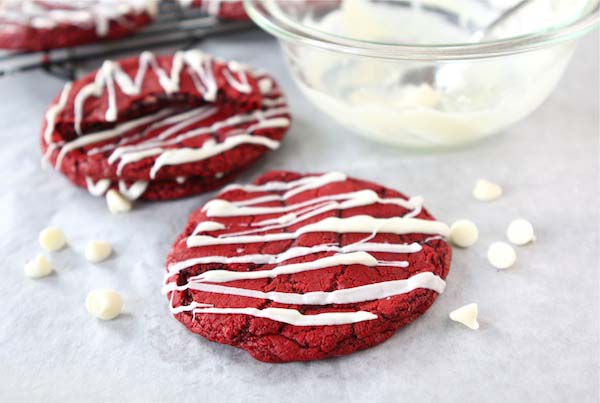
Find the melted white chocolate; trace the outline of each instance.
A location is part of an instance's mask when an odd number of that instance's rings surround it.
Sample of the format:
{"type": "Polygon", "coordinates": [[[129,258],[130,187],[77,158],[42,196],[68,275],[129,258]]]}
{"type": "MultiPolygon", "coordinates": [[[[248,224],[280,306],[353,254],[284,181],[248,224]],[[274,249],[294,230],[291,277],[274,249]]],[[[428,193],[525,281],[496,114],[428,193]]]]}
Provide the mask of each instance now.
{"type": "Polygon", "coordinates": [[[421,219],[396,217],[392,218],[376,218],[364,215],[360,215],[347,218],[330,217],[312,224],[305,225],[294,232],[278,233],[271,233],[263,235],[224,235],[216,238],[209,236],[200,235],[190,236],[187,240],[188,247],[265,242],[295,239],[304,234],[318,232],[351,233],[390,233],[399,235],[413,233],[448,236],[450,230],[446,224],[435,221],[421,219]]]}
{"type": "Polygon", "coordinates": [[[331,172],[318,176],[305,177],[294,181],[286,182],[274,181],[268,182],[262,185],[257,185],[249,184],[243,185],[235,184],[229,185],[224,188],[224,192],[231,190],[238,189],[247,192],[288,191],[280,197],[285,200],[299,193],[301,193],[307,190],[319,188],[331,183],[346,181],[347,177],[344,173],[338,172],[331,172]]]}
{"type": "Polygon", "coordinates": [[[207,308],[194,308],[193,313],[232,314],[241,314],[270,319],[296,326],[314,326],[339,325],[355,323],[370,320],[377,319],[377,315],[366,311],[344,312],[331,312],[312,315],[305,315],[294,309],[276,308],[267,308],[263,309],[249,308],[216,308],[211,307],[207,308]]]}
{"type": "MultiPolygon", "coordinates": [[[[222,153],[244,144],[262,145],[271,149],[277,149],[279,146],[279,142],[263,136],[244,134],[227,137],[224,142],[218,143],[211,139],[204,143],[203,147],[197,148],[187,148],[173,149],[162,151],[159,157],[157,157],[150,171],[150,177],[155,178],[158,171],[163,167],[169,165],[176,165],[199,161],[222,153]]],[[[290,122],[286,119],[286,125],[280,127],[287,127],[290,122]]]]}
{"type": "Polygon", "coordinates": [[[95,182],[90,178],[86,176],[86,182],[87,188],[90,194],[94,196],[101,196],[105,194],[108,190],[111,184],[110,179],[101,179],[95,182]]]}
{"type": "Polygon", "coordinates": [[[190,281],[207,282],[227,282],[232,281],[265,278],[273,278],[280,275],[297,273],[321,269],[343,265],[356,265],[375,266],[379,263],[373,256],[365,252],[355,252],[351,253],[336,255],[317,259],[309,262],[292,264],[279,266],[270,270],[262,270],[242,272],[223,270],[210,270],[196,277],[190,278],[190,281]]]}
{"type": "Polygon", "coordinates": [[[240,296],[270,300],[275,302],[296,305],[320,305],[357,303],[390,297],[407,293],[419,288],[432,290],[442,294],[445,288],[445,281],[438,276],[430,272],[424,272],[415,275],[405,280],[399,280],[389,281],[342,289],[329,292],[320,291],[303,293],[265,292],[240,288],[191,281],[184,285],[178,287],[173,283],[169,283],[167,287],[163,288],[164,293],[175,290],[180,291],[187,289],[206,292],[240,296]]]}
{"type": "Polygon", "coordinates": [[[138,181],[129,186],[128,187],[124,181],[119,181],[119,191],[123,196],[129,200],[135,200],[141,196],[146,190],[150,183],[146,181],[138,181]]]}
{"type": "Polygon", "coordinates": [[[310,247],[293,247],[280,254],[275,255],[271,254],[263,254],[243,255],[230,257],[222,256],[207,256],[189,259],[169,265],[167,275],[170,276],[180,271],[196,265],[213,263],[228,264],[278,264],[291,259],[318,253],[326,252],[345,253],[362,251],[367,252],[402,253],[415,253],[422,250],[422,246],[418,243],[406,244],[373,243],[365,242],[363,243],[357,243],[345,246],[327,245],[318,245],[310,247]]]}
{"type": "Polygon", "coordinates": [[[72,83],[68,82],[64,87],[59,98],[58,102],[50,107],[46,113],[45,117],[46,121],[46,125],[43,136],[46,142],[46,143],[50,143],[52,138],[52,133],[54,129],[57,116],[63,111],[66,106],[69,94],[72,88],[72,83]]]}

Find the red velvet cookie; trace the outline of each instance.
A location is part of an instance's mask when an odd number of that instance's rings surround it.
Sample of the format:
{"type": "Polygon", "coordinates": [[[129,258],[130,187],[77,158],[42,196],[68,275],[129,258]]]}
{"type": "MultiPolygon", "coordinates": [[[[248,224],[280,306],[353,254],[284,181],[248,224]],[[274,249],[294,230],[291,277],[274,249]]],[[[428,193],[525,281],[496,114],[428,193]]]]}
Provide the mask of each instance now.
{"type": "Polygon", "coordinates": [[[249,18],[245,11],[243,4],[243,0],[177,0],[182,7],[191,7],[200,8],[205,12],[210,15],[224,19],[243,20],[248,20],[249,18]]]}
{"type": "Polygon", "coordinates": [[[86,187],[94,195],[102,195],[110,188],[117,188],[129,199],[170,199],[210,190],[223,185],[267,151],[276,148],[291,123],[286,102],[275,81],[264,73],[255,71],[235,62],[227,62],[213,58],[197,50],[190,50],[170,56],[157,56],[146,51],[139,56],[115,62],[106,61],[100,69],[73,83],[68,83],[49,108],[45,116],[42,132],[42,148],[46,159],[78,186],[86,187]]]}
{"type": "Polygon", "coordinates": [[[213,341],[244,349],[256,359],[267,362],[308,361],[343,355],[374,346],[391,337],[395,331],[422,315],[444,289],[451,259],[451,249],[444,239],[450,231],[446,225],[435,220],[422,206],[422,197],[408,198],[400,193],[373,183],[347,177],[341,173],[303,175],[291,172],[271,172],[261,177],[252,185],[227,187],[214,199],[192,214],[184,231],[177,239],[167,259],[167,269],[163,291],[169,298],[171,311],[188,329],[213,341]]]}
{"type": "Polygon", "coordinates": [[[5,0],[0,2],[0,48],[18,50],[36,51],[74,46],[91,43],[101,40],[115,39],[131,34],[149,23],[152,19],[156,11],[156,3],[152,0],[5,0]]]}

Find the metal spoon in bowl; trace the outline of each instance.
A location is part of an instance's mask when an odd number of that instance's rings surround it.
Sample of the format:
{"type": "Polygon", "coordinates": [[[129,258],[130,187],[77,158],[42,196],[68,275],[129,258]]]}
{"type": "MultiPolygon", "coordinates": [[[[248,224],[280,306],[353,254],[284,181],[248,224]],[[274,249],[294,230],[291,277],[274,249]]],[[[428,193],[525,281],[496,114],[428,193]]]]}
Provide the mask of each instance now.
{"type": "MultiPolygon", "coordinates": [[[[529,4],[535,0],[522,0],[502,13],[493,21],[485,27],[476,31],[470,36],[468,41],[471,43],[475,43],[480,42],[490,37],[493,32],[496,28],[507,20],[515,15],[529,4]]],[[[428,84],[432,86],[436,82],[436,77],[441,70],[453,66],[451,65],[447,65],[440,68],[434,66],[420,67],[408,70],[403,74],[401,82],[404,85],[413,85],[428,84]]]]}

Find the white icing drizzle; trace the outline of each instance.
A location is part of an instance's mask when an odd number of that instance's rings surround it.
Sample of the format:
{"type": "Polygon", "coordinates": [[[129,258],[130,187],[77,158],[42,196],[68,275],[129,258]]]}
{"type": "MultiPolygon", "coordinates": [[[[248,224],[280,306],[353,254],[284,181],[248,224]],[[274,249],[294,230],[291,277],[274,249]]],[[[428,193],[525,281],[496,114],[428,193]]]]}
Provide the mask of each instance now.
{"type": "MultiPolygon", "coordinates": [[[[187,52],[178,52],[174,54],[170,73],[165,72],[158,64],[154,55],[149,52],[144,52],[140,55],[138,70],[133,81],[127,73],[123,71],[119,64],[112,61],[105,61],[96,74],[94,80],[89,84],[81,88],[74,100],[75,128],[77,133],[81,134],[81,124],[83,116],[83,107],[88,98],[101,96],[105,90],[108,96],[108,107],[105,114],[106,121],[112,122],[117,120],[117,99],[115,85],[118,85],[121,91],[128,96],[140,95],[147,71],[151,68],[158,78],[159,82],[165,93],[170,94],[178,90],[180,75],[187,52]]],[[[199,76],[204,73],[198,72],[199,76]]]]}
{"type": "MultiPolygon", "coordinates": [[[[162,120],[150,126],[147,130],[153,130],[164,126],[173,125],[177,125],[183,122],[185,122],[183,126],[184,127],[201,119],[210,116],[216,112],[216,108],[212,106],[208,106],[204,107],[200,107],[185,111],[177,113],[162,120]]],[[[166,131],[161,133],[160,137],[167,137],[172,134],[169,132],[174,129],[172,127],[166,131]]]]}
{"type": "Polygon", "coordinates": [[[322,269],[342,265],[358,265],[371,266],[386,265],[383,263],[380,264],[371,254],[364,252],[353,252],[351,253],[334,255],[321,258],[309,262],[295,263],[279,266],[273,269],[241,272],[225,270],[211,270],[190,278],[189,281],[206,282],[224,282],[265,278],[274,278],[280,275],[291,274],[322,269]]]}
{"type": "Polygon", "coordinates": [[[304,234],[313,232],[356,233],[390,233],[400,235],[414,233],[448,236],[449,232],[448,226],[441,222],[421,219],[396,217],[390,218],[376,218],[364,215],[360,215],[347,218],[329,217],[323,220],[310,224],[301,227],[294,232],[272,233],[261,235],[247,235],[235,236],[227,235],[216,237],[195,235],[188,237],[186,242],[188,247],[265,242],[270,242],[295,239],[304,234]]]}
{"type": "MultiPolygon", "coordinates": [[[[208,217],[252,216],[279,213],[287,213],[305,207],[324,202],[336,201],[341,200],[346,203],[333,203],[336,209],[343,209],[367,205],[375,203],[388,204],[394,204],[412,210],[422,203],[422,198],[408,200],[397,198],[381,198],[373,190],[362,190],[360,191],[323,196],[311,199],[307,201],[284,206],[266,207],[247,207],[265,201],[264,197],[253,200],[246,200],[240,204],[220,199],[213,199],[204,206],[203,209],[208,217]]],[[[273,201],[272,197],[269,201],[273,201]]]]}
{"type": "MultiPolygon", "coordinates": [[[[166,276],[167,278],[181,271],[199,264],[208,264],[212,263],[229,264],[278,264],[291,259],[318,253],[325,252],[345,253],[362,251],[367,252],[406,253],[415,253],[422,250],[421,245],[417,243],[405,244],[395,244],[360,242],[345,246],[329,245],[318,245],[310,247],[293,247],[280,254],[261,254],[243,255],[230,257],[222,256],[205,256],[186,260],[169,265],[166,276]]],[[[212,231],[225,229],[225,226],[213,226],[214,222],[202,222],[195,228],[194,233],[198,233],[202,231],[212,231]],[[206,223],[212,223],[205,226],[202,225],[206,223]]]]}
{"type": "Polygon", "coordinates": [[[64,86],[57,103],[50,107],[46,113],[45,118],[46,122],[46,126],[43,137],[47,144],[51,143],[52,138],[52,134],[54,129],[57,116],[63,111],[66,106],[69,94],[72,88],[72,83],[68,82],[64,86]]]}
{"type": "MultiPolygon", "coordinates": [[[[196,79],[195,83],[197,91],[206,101],[211,102],[216,99],[217,85],[214,75],[212,58],[197,50],[177,51],[173,57],[170,72],[166,72],[158,63],[155,56],[150,52],[144,52],[140,55],[138,70],[133,80],[117,63],[110,61],[105,61],[101,68],[97,72],[93,82],[81,88],[75,99],[75,127],[77,132],[81,134],[81,124],[84,104],[89,97],[99,97],[106,91],[108,95],[108,107],[105,114],[105,120],[111,122],[117,120],[117,113],[116,84],[123,93],[129,96],[140,95],[148,71],[152,70],[158,78],[161,86],[166,94],[171,94],[179,90],[181,72],[185,65],[192,72],[191,77],[196,79]]],[[[245,69],[239,68],[237,72],[239,79],[235,79],[233,75],[225,76],[231,86],[235,88],[239,87],[241,82],[247,83],[248,79],[245,69]]]]}
{"type": "Polygon", "coordinates": [[[101,179],[94,183],[92,179],[88,177],[85,178],[86,182],[87,188],[90,194],[98,197],[104,195],[110,187],[111,183],[110,179],[101,179]]]}
{"type": "Polygon", "coordinates": [[[263,309],[251,308],[196,308],[191,311],[195,313],[211,314],[241,314],[270,319],[296,326],[312,326],[339,325],[355,323],[378,318],[375,314],[366,311],[346,312],[331,312],[312,315],[305,315],[294,309],[278,308],[267,308],[263,309]]]}
{"type": "Polygon", "coordinates": [[[228,63],[229,70],[224,70],[224,76],[233,87],[238,91],[242,93],[250,93],[252,90],[247,77],[243,72],[248,69],[233,60],[228,63]],[[239,75],[239,78],[233,77],[235,76],[231,73],[234,72],[239,75]]]}
{"type": "MultiPolygon", "coordinates": [[[[244,248],[236,248],[238,256],[202,256],[171,263],[165,275],[163,293],[188,290],[268,300],[283,304],[308,305],[350,304],[386,298],[411,292],[417,289],[426,289],[441,293],[445,288],[445,281],[433,272],[421,272],[400,280],[392,280],[335,290],[300,293],[255,290],[218,284],[234,281],[249,281],[344,266],[354,270],[384,266],[406,268],[410,264],[405,260],[390,260],[377,258],[370,253],[418,254],[423,248],[420,243],[400,244],[371,242],[378,233],[433,235],[425,239],[440,239],[448,235],[449,229],[445,223],[415,218],[422,210],[422,197],[414,197],[408,200],[401,198],[383,198],[370,189],[326,195],[317,195],[305,201],[283,205],[264,206],[265,203],[283,202],[308,190],[317,189],[327,184],[346,180],[345,174],[335,173],[302,178],[291,182],[272,181],[261,185],[229,186],[227,190],[240,190],[248,193],[259,192],[280,192],[276,194],[262,195],[234,202],[223,199],[216,199],[206,204],[203,210],[206,216],[216,218],[269,216],[268,218],[250,223],[254,229],[242,232],[227,231],[227,225],[216,221],[201,221],[185,242],[188,248],[219,245],[238,245],[296,239],[303,234],[319,232],[350,233],[364,233],[370,235],[350,245],[322,244],[311,246],[295,246],[277,254],[243,254],[244,248]],[[269,232],[261,235],[255,234],[291,226],[325,212],[369,205],[375,203],[396,205],[408,211],[401,217],[377,218],[366,215],[343,217],[326,217],[296,228],[294,232],[269,232]],[[237,265],[241,264],[264,265],[276,265],[270,268],[249,271],[227,270],[209,270],[187,279],[186,283],[178,285],[172,277],[183,270],[202,264],[237,265]],[[292,259],[319,253],[334,253],[306,261],[286,263],[292,259]],[[197,234],[211,231],[225,231],[217,236],[197,234]]],[[[190,312],[194,314],[241,314],[263,317],[298,326],[338,325],[375,319],[376,315],[369,312],[334,312],[317,315],[303,315],[297,309],[277,308],[277,313],[266,309],[205,306],[194,301],[189,306],[172,308],[173,313],[190,312]]]]}
{"type": "MultiPolygon", "coordinates": [[[[268,117],[289,112],[287,108],[278,108],[265,111],[255,111],[249,114],[243,114],[232,116],[222,121],[216,122],[209,126],[190,130],[179,134],[175,137],[167,139],[167,137],[176,132],[169,129],[165,131],[152,140],[140,144],[123,146],[116,148],[109,158],[109,162],[113,163],[125,154],[129,155],[141,152],[147,148],[160,147],[176,144],[191,138],[207,134],[216,132],[221,129],[238,125],[256,120],[262,121],[268,117]]],[[[209,117],[215,110],[210,110],[199,117],[204,118],[209,117]]],[[[252,126],[248,129],[254,130],[266,127],[266,123],[259,126],[252,126]]]]}
{"type": "MultiPolygon", "coordinates": [[[[249,132],[254,132],[261,129],[272,127],[286,127],[290,124],[289,120],[285,118],[267,119],[262,118],[263,115],[269,115],[287,113],[287,108],[284,110],[274,110],[265,112],[259,111],[246,115],[239,115],[233,116],[223,121],[217,122],[210,126],[191,130],[180,134],[173,138],[161,141],[159,140],[165,138],[164,133],[160,135],[154,140],[145,142],[139,145],[118,147],[109,158],[109,162],[112,163],[120,158],[121,160],[118,167],[120,173],[128,163],[138,161],[149,156],[164,154],[166,150],[162,147],[179,143],[184,140],[213,132],[225,127],[236,125],[259,118],[263,119],[245,130],[249,132]]],[[[211,147],[217,143],[210,139],[202,146],[211,147]]],[[[237,146],[229,142],[230,148],[225,147],[225,139],[221,146],[223,151],[237,146]]],[[[277,148],[279,143],[271,139],[273,147],[277,148]]],[[[231,135],[232,138],[241,134],[236,135],[231,135]]],[[[250,134],[244,134],[244,136],[250,136],[250,134]]]]}
{"type": "Polygon", "coordinates": [[[88,145],[103,141],[120,136],[127,132],[140,126],[142,126],[166,116],[171,113],[171,110],[165,109],[154,114],[123,123],[113,128],[91,134],[87,134],[67,143],[61,148],[55,165],[57,169],[60,169],[64,156],[68,153],[76,149],[84,147],[88,145]]]}
{"type": "Polygon", "coordinates": [[[127,154],[121,157],[120,161],[117,167],[117,175],[121,175],[124,168],[128,163],[136,162],[149,157],[162,154],[164,150],[161,148],[152,148],[133,154],[127,154]]]}
{"type": "MultiPolygon", "coordinates": [[[[248,235],[287,227],[334,210],[342,210],[375,204],[394,204],[413,211],[404,216],[410,218],[417,214],[421,208],[422,198],[417,197],[408,201],[400,198],[383,199],[374,192],[369,190],[311,199],[317,202],[326,202],[274,218],[253,223],[252,226],[260,228],[227,234],[232,236],[248,235]],[[348,199],[340,203],[330,200],[348,199]]],[[[208,217],[224,217],[244,215],[255,215],[270,214],[289,211],[288,207],[297,208],[311,205],[310,201],[284,207],[239,207],[217,199],[213,207],[209,206],[207,212],[208,217]]]]}
{"type": "Polygon", "coordinates": [[[322,175],[306,177],[293,181],[288,182],[272,181],[261,185],[245,184],[247,185],[233,184],[224,187],[223,192],[231,190],[242,190],[245,192],[257,192],[280,191],[286,191],[291,189],[295,189],[295,192],[291,195],[286,194],[282,195],[280,200],[285,200],[296,194],[304,192],[305,190],[314,189],[324,186],[331,183],[344,181],[348,178],[344,173],[338,172],[330,172],[322,175]]]}
{"type": "MultiPolygon", "coordinates": [[[[296,263],[279,266],[273,269],[248,272],[243,272],[224,270],[216,270],[208,271],[200,275],[188,278],[188,285],[191,283],[203,283],[207,282],[218,283],[242,280],[251,280],[263,278],[274,278],[280,275],[294,274],[309,271],[319,270],[342,265],[362,265],[370,267],[378,266],[385,267],[399,267],[404,268],[408,267],[408,262],[404,261],[380,261],[376,259],[371,255],[365,252],[353,252],[355,253],[339,254],[317,259],[313,261],[302,263],[296,263]]],[[[171,290],[175,283],[167,283],[164,289],[165,293],[171,290]]],[[[182,290],[189,288],[187,284],[173,289],[182,290]]]]}
{"type": "Polygon", "coordinates": [[[211,139],[205,142],[201,148],[188,148],[172,149],[163,151],[155,161],[150,171],[150,177],[154,179],[158,171],[163,167],[169,165],[175,165],[199,161],[222,153],[243,144],[248,144],[261,145],[273,149],[277,149],[280,143],[267,137],[247,134],[242,134],[228,137],[222,143],[217,143],[211,139]]]}
{"type": "Polygon", "coordinates": [[[135,200],[139,198],[146,190],[150,183],[146,181],[137,181],[128,187],[126,183],[122,180],[118,182],[119,188],[119,192],[126,198],[130,200],[135,200]]]}
{"type": "Polygon", "coordinates": [[[47,148],[42,157],[42,165],[44,168],[44,164],[47,160],[49,163],[49,159],[54,151],[56,150],[61,143],[51,143],[47,145],[47,148]]]}
{"type": "Polygon", "coordinates": [[[407,293],[420,288],[432,290],[442,294],[447,283],[438,276],[430,272],[422,272],[403,280],[395,280],[336,290],[329,292],[320,291],[303,293],[269,292],[233,287],[191,281],[182,286],[178,286],[174,283],[170,283],[162,289],[165,294],[171,291],[180,291],[188,289],[213,293],[234,295],[269,300],[280,303],[299,305],[319,305],[356,303],[381,299],[407,293]]]}
{"type": "MultiPolygon", "coordinates": [[[[177,113],[152,123],[138,134],[131,136],[122,138],[117,142],[98,147],[88,149],[88,155],[93,155],[116,149],[123,149],[116,154],[113,152],[109,157],[108,162],[112,164],[119,158],[123,151],[127,151],[131,147],[140,147],[142,150],[148,142],[133,146],[123,144],[128,144],[137,141],[146,136],[148,132],[173,124],[177,124],[182,120],[189,118],[191,112],[196,112],[198,109],[192,109],[194,110],[177,113]]],[[[207,112],[204,108],[199,108],[203,114],[207,112]]]]}
{"type": "Polygon", "coordinates": [[[14,22],[27,25],[39,29],[50,29],[62,24],[69,24],[88,29],[94,28],[97,35],[101,37],[105,36],[109,33],[110,23],[114,21],[120,24],[127,24],[123,18],[126,14],[131,13],[139,14],[145,12],[154,15],[156,6],[151,1],[143,0],[130,0],[126,1],[114,0],[47,0],[41,1],[27,0],[10,1],[5,0],[0,6],[0,16],[14,22]]]}
{"type": "Polygon", "coordinates": [[[208,101],[213,101],[216,99],[217,89],[217,84],[214,75],[211,59],[201,52],[197,50],[186,51],[185,61],[188,65],[196,74],[191,76],[199,93],[204,93],[205,99],[208,101]]]}
{"type": "Polygon", "coordinates": [[[175,314],[192,311],[193,313],[193,310],[199,307],[211,307],[214,305],[200,303],[193,301],[188,305],[184,305],[177,307],[173,307],[172,304],[172,300],[170,309],[171,313],[175,314]]]}
{"type": "MultiPolygon", "coordinates": [[[[164,139],[177,132],[183,128],[207,118],[216,113],[217,109],[215,108],[198,108],[171,116],[156,123],[149,126],[141,135],[145,135],[148,132],[172,123],[173,125],[159,134],[155,139],[164,139]]],[[[122,157],[124,154],[134,150],[143,150],[147,148],[151,148],[162,144],[154,139],[153,140],[134,145],[116,146],[115,144],[115,149],[108,158],[108,162],[112,164],[122,157]]]]}
{"type": "Polygon", "coordinates": [[[197,225],[192,234],[196,234],[200,232],[211,231],[215,231],[222,230],[226,228],[225,225],[217,222],[207,221],[203,221],[197,225]]]}
{"type": "MultiPolygon", "coordinates": [[[[214,59],[196,50],[177,52],[172,58],[170,69],[165,69],[151,52],[143,52],[139,58],[137,71],[132,77],[117,63],[107,60],[96,74],[91,82],[73,94],[71,84],[66,84],[57,102],[46,112],[46,126],[43,137],[47,144],[45,156],[49,157],[59,147],[55,168],[60,169],[66,154],[85,147],[87,156],[110,152],[108,163],[116,166],[116,183],[123,177],[128,177],[124,170],[128,164],[154,157],[149,176],[154,179],[161,167],[199,161],[212,157],[242,145],[254,145],[274,149],[279,148],[279,142],[259,133],[262,129],[286,128],[290,125],[288,109],[276,86],[272,85],[269,93],[263,95],[264,102],[276,98],[277,104],[266,109],[233,115],[214,121],[213,117],[220,109],[210,104],[179,112],[174,108],[166,108],[150,115],[117,124],[112,128],[90,133],[82,133],[84,106],[91,97],[105,97],[107,106],[104,118],[107,122],[114,122],[118,120],[117,94],[122,93],[128,96],[140,95],[149,71],[153,72],[164,92],[168,96],[179,90],[181,75],[184,70],[192,80],[199,94],[208,102],[215,101],[217,93],[214,59]],[[52,136],[56,128],[56,120],[68,103],[70,98],[73,104],[74,126],[80,136],[68,142],[52,142],[52,136]],[[183,141],[191,139],[200,146],[180,148],[183,141]],[[227,129],[225,138],[219,142],[208,135],[221,135],[223,129],[227,129]]],[[[242,93],[252,90],[247,72],[249,68],[231,61],[226,69],[221,69],[228,84],[242,93]],[[226,74],[230,70],[234,73],[226,74]]],[[[130,189],[123,182],[118,185],[124,190],[123,194],[130,199],[141,196],[147,184],[138,183],[130,189]]],[[[256,80],[270,79],[262,73],[255,76],[256,80]]],[[[176,177],[175,181],[180,184],[185,183],[186,177],[176,177]]],[[[88,187],[95,193],[99,192],[88,182],[88,187]]],[[[218,179],[225,175],[221,172],[214,175],[218,179]]]]}

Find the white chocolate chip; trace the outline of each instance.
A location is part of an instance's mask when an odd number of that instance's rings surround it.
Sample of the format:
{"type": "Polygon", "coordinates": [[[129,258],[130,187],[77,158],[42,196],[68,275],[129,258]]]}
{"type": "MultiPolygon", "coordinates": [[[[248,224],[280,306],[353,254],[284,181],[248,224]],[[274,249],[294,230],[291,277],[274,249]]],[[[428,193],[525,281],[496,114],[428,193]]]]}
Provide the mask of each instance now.
{"type": "Polygon", "coordinates": [[[111,188],[106,194],[106,199],[109,211],[114,214],[125,213],[130,211],[132,207],[131,202],[122,195],[117,191],[111,188]]]}
{"type": "Polygon", "coordinates": [[[86,297],[85,304],[87,311],[93,316],[99,319],[106,320],[110,320],[115,318],[122,312],[123,301],[121,296],[115,291],[111,289],[97,289],[90,292],[86,297]]]}
{"type": "Polygon", "coordinates": [[[43,249],[47,251],[56,251],[61,249],[65,246],[66,242],[65,237],[63,232],[60,228],[54,227],[48,227],[41,231],[39,235],[39,242],[43,249]]]}
{"type": "Polygon", "coordinates": [[[476,303],[471,303],[455,310],[450,313],[449,316],[451,320],[458,322],[476,331],[479,328],[479,324],[477,320],[478,312],[478,307],[476,303]]]}
{"type": "Polygon", "coordinates": [[[528,221],[524,219],[516,219],[511,222],[508,227],[506,233],[507,237],[512,244],[519,245],[525,245],[533,241],[536,239],[534,231],[532,224],[528,221]]]}
{"type": "Polygon", "coordinates": [[[24,271],[27,276],[33,278],[39,278],[47,276],[53,272],[53,268],[51,264],[45,256],[38,254],[35,258],[25,264],[24,271]]]}
{"type": "Polygon", "coordinates": [[[96,263],[103,261],[109,257],[112,251],[112,248],[110,243],[106,241],[90,241],[87,245],[85,251],[85,257],[88,261],[96,263]]]}
{"type": "Polygon", "coordinates": [[[498,198],[502,195],[502,188],[497,184],[484,179],[481,179],[477,181],[473,190],[473,195],[477,200],[484,201],[490,201],[494,200],[498,198]]]}
{"type": "Polygon", "coordinates": [[[490,245],[487,254],[488,259],[492,266],[499,269],[506,269],[510,267],[515,263],[516,259],[516,252],[512,246],[505,242],[495,242],[490,245]]]}
{"type": "Polygon", "coordinates": [[[455,222],[451,225],[449,238],[452,243],[457,246],[464,248],[469,247],[476,243],[478,239],[479,233],[477,226],[473,222],[469,220],[463,219],[455,222]]]}

